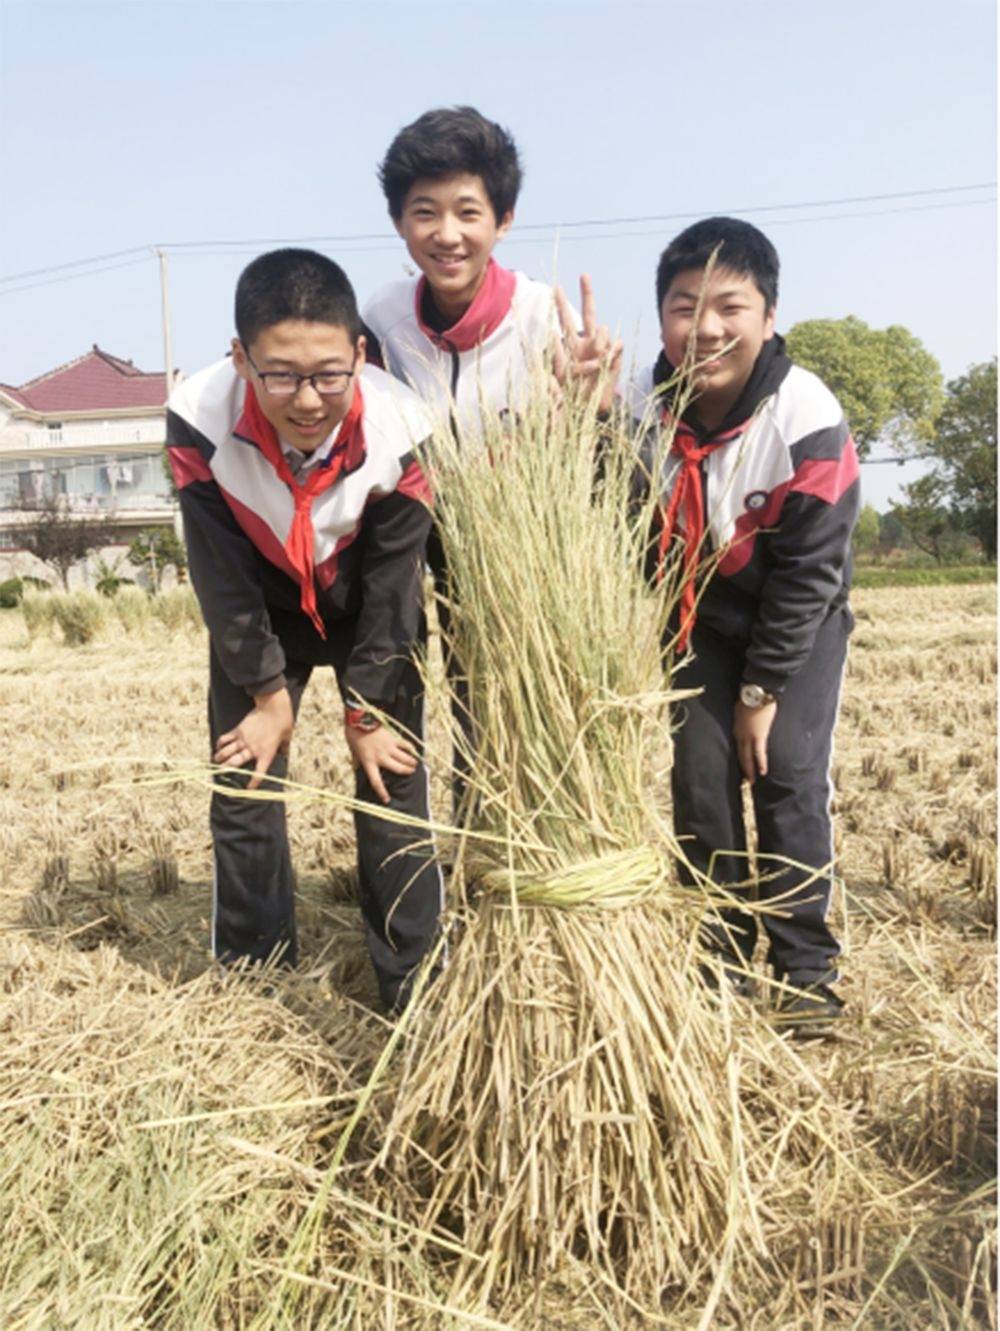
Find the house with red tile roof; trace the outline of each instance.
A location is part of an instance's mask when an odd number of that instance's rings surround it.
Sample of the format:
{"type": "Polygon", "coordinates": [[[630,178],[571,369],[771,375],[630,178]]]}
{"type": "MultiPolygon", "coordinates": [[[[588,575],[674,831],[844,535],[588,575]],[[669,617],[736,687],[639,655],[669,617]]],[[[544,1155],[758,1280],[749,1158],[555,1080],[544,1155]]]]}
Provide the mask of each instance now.
{"type": "Polygon", "coordinates": [[[99,413],[162,412],[166,397],[166,382],[164,373],[141,371],[131,363],[104,351],[94,344],[88,353],[16,387],[0,383],[0,396],[24,411],[44,416],[55,413],[73,416],[87,416],[99,413]]]}
{"type": "Polygon", "coordinates": [[[176,505],[162,463],[165,435],[166,374],[147,372],[95,345],[85,354],[17,386],[0,382],[0,578],[28,570],[18,530],[30,517],[32,506],[55,497],[68,514],[82,519],[105,515],[113,525],[114,543],[125,543],[144,527],[175,524],[176,505]]]}

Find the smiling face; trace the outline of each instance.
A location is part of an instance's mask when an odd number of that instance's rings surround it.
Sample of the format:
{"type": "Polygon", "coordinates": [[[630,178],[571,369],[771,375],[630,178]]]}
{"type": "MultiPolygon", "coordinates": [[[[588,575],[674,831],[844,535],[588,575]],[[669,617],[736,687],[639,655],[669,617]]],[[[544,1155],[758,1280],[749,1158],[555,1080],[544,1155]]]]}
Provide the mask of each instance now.
{"type": "Polygon", "coordinates": [[[437,178],[420,178],[409,188],[396,227],[414,261],[426,277],[436,305],[442,314],[459,319],[470,306],[482,283],[492,251],[513,222],[513,212],[508,212],[498,222],[481,176],[468,174],[458,174],[437,178]]]}
{"type": "Polygon", "coordinates": [[[237,339],[232,344],[234,367],[241,378],[253,384],[261,411],[283,439],[301,452],[312,453],[345,418],[352,402],[358,375],[364,364],[364,337],[359,337],[356,347],[347,330],[342,326],[296,319],[288,319],[261,329],[248,349],[237,339]],[[282,397],[269,393],[259,375],[288,372],[302,375],[351,371],[355,370],[344,393],[337,396],[321,396],[309,381],[303,381],[294,395],[282,397]]]}
{"type": "Polygon", "coordinates": [[[661,336],[667,359],[676,367],[693,362],[702,363],[694,381],[698,393],[697,412],[702,421],[710,427],[719,423],[741,395],[762,347],[774,334],[775,308],[768,308],[764,297],[752,279],[721,266],[714,268],[702,295],[703,269],[682,270],[672,281],[661,305],[661,336]]]}

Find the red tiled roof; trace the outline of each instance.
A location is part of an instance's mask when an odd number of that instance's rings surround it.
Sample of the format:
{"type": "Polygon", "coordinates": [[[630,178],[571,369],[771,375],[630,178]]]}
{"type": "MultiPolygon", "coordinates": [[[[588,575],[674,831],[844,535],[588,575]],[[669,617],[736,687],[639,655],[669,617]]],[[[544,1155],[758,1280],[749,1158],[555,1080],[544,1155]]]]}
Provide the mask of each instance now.
{"type": "Polygon", "coordinates": [[[164,373],[145,373],[130,363],[102,350],[95,344],[90,352],[17,387],[0,385],[0,391],[24,407],[43,413],[161,407],[166,399],[166,377],[164,373]]]}

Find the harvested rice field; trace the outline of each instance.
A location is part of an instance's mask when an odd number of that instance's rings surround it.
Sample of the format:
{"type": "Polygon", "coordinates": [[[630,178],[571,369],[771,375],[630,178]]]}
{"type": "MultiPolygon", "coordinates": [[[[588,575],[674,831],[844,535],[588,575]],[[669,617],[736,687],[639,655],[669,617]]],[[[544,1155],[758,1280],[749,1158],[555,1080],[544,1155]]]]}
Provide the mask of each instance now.
{"type": "MultiPolygon", "coordinates": [[[[608,1193],[597,1210],[618,1206],[622,1224],[552,1236],[544,1230],[553,1174],[585,1169],[539,1118],[546,1163],[525,1186],[535,1209],[485,1224],[470,1209],[494,1201],[439,1159],[421,1145],[425,1107],[451,1093],[480,1131],[478,1166],[489,1149],[489,1124],[419,1036],[380,1017],[354,896],[351,815],[328,802],[299,802],[288,812],[299,885],[300,966],[296,974],[218,974],[208,955],[211,879],[206,790],[194,784],[137,787],[133,775],[206,758],[206,638],[188,625],[117,628],[78,648],[27,630],[19,611],[0,614],[0,1270],[0,1325],[7,1331],[49,1328],[346,1328],[368,1331],[478,1327],[538,1331],[644,1328],[996,1328],[995,1168],[996,664],[994,587],[938,587],[861,591],[836,746],[837,822],[843,891],[835,905],[848,1013],[835,1041],[797,1043],[756,1033],[763,1020],[725,1000],[718,1091],[736,1124],[752,1098],[767,1132],[730,1131],[718,1170],[707,1137],[673,1149],[675,1216],[656,1251],[641,1236],[658,1165],[607,1147],[608,1193]],[[397,1113],[397,1087],[408,1078],[427,1096],[415,1118],[397,1113]],[[699,1262],[695,1249],[718,1229],[718,1260],[699,1262]],[[752,1193],[753,1203],[739,1239],[731,1213],[752,1193]],[[627,1250],[634,1277],[615,1278],[616,1253],[627,1250]]],[[[291,759],[294,781],[347,792],[351,785],[333,676],[317,673],[306,696],[291,759]]],[[[607,1087],[609,1133],[635,1117],[628,1087],[607,1087]]],[[[443,751],[440,700],[429,715],[432,760],[443,751]]],[[[676,1065],[656,1091],[660,1111],[678,1084],[676,1065]]],[[[449,803],[439,772],[431,787],[439,815],[449,803]]],[[[458,943],[453,963],[474,975],[477,963],[458,943]]],[[[490,1111],[504,1140],[502,1086],[490,1111]]]]}

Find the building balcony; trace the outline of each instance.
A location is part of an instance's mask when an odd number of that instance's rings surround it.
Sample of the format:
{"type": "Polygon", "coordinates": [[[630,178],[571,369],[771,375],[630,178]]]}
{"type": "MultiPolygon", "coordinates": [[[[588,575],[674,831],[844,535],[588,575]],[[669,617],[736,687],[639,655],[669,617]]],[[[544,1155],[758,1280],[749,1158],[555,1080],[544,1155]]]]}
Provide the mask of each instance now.
{"type": "Polygon", "coordinates": [[[134,450],[137,444],[143,451],[165,446],[165,422],[161,417],[148,420],[101,425],[66,423],[56,428],[18,426],[12,425],[0,430],[0,455],[11,456],[40,453],[62,453],[82,451],[117,451],[125,448],[134,450]]]}
{"type": "MultiPolygon", "coordinates": [[[[94,516],[121,516],[130,520],[137,515],[148,514],[158,516],[173,513],[179,506],[170,494],[139,493],[130,495],[82,495],[60,496],[59,510],[69,516],[83,519],[94,516]]],[[[10,497],[0,495],[0,525],[15,525],[33,522],[40,505],[23,504],[12,505],[10,497]]]]}

